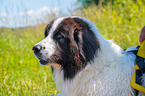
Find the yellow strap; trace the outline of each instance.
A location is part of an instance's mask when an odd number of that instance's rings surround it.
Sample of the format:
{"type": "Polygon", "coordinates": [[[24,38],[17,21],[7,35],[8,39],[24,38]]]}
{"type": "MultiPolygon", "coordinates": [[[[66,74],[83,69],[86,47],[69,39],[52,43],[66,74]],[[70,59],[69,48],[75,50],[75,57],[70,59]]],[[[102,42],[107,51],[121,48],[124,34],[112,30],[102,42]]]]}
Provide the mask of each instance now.
{"type": "Polygon", "coordinates": [[[140,70],[139,69],[138,65],[135,65],[135,68],[133,76],[132,75],[131,87],[143,93],[145,93],[145,87],[142,86],[136,83],[136,70],[140,70]]]}
{"type": "Polygon", "coordinates": [[[137,55],[143,58],[145,58],[145,39],[140,46],[140,47],[138,51],[137,55]]]}

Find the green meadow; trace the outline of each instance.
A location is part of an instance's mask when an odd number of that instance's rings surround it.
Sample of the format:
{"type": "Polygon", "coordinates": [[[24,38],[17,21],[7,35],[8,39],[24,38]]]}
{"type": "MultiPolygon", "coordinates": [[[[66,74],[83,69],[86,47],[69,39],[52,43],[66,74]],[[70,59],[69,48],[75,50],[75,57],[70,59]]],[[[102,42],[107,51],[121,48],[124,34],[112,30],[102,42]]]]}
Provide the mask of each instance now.
{"type": "MultiPolygon", "coordinates": [[[[40,24],[42,25],[31,26],[23,28],[17,28],[13,29],[9,28],[0,28],[0,96],[54,96],[58,96],[60,92],[59,91],[56,84],[55,84],[53,76],[50,67],[45,67],[40,65],[38,60],[35,57],[33,53],[32,48],[35,44],[44,38],[44,32],[45,26],[48,24],[40,24]]],[[[107,39],[113,39],[115,43],[119,45],[124,49],[138,45],[139,45],[138,39],[140,34],[140,32],[143,26],[145,26],[145,3],[143,0],[139,0],[135,4],[133,0],[128,0],[123,2],[119,2],[119,0],[117,0],[113,5],[109,2],[101,8],[95,5],[92,5],[86,8],[82,8],[81,12],[79,11],[75,13],[73,13],[73,15],[77,15],[86,18],[95,24],[101,34],[107,39]]]]}
{"type": "Polygon", "coordinates": [[[58,91],[54,82],[54,81],[50,67],[46,67],[40,66],[39,62],[36,59],[33,53],[32,48],[34,45],[42,39],[44,38],[43,35],[44,29],[45,27],[40,25],[38,26],[21,29],[15,29],[1,28],[0,31],[0,56],[1,57],[0,60],[1,60],[0,65],[0,90],[0,95],[5,96],[3,95],[18,96],[27,96],[25,95],[34,96],[40,96],[40,95],[44,96],[52,94],[52,95],[56,95],[58,92],[58,91]]]}

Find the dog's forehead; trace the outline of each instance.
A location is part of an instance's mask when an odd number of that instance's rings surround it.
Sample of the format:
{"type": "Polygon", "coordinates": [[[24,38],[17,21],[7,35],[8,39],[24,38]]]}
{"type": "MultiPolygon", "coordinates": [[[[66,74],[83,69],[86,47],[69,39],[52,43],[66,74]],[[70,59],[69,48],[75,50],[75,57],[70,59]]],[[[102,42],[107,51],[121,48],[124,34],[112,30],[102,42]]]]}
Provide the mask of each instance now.
{"type": "MultiPolygon", "coordinates": [[[[61,22],[67,18],[68,17],[61,17],[63,18],[59,18],[53,21],[52,24],[52,25],[49,31],[49,35],[47,36],[50,36],[52,38],[53,37],[53,33],[57,28],[61,22]]],[[[46,29],[47,31],[47,28],[46,29]]]]}
{"type": "MultiPolygon", "coordinates": [[[[69,26],[70,24],[74,26],[76,26],[78,24],[74,21],[74,19],[73,19],[74,17],[62,17],[55,20],[53,22],[51,22],[51,24],[48,24],[48,26],[46,27],[46,30],[48,30],[49,31],[49,35],[47,35],[52,38],[53,37],[53,32],[55,32],[55,30],[58,30],[58,28],[60,28],[61,26],[65,26],[65,27],[71,27],[71,26],[69,26]],[[51,25],[50,27],[49,25],[51,25]],[[49,30],[48,29],[49,29],[49,30]]],[[[80,19],[80,18],[77,18],[80,19]]],[[[75,17],[76,18],[76,17],[75,17]]]]}

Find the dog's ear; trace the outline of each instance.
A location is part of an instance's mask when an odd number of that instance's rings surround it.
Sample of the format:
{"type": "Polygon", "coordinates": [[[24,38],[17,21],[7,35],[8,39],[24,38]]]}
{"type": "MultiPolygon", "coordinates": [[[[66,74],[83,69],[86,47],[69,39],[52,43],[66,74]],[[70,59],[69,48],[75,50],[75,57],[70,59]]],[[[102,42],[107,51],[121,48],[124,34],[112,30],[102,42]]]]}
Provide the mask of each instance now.
{"type": "Polygon", "coordinates": [[[99,50],[100,46],[99,48],[100,45],[98,39],[97,40],[96,36],[93,31],[92,31],[90,26],[88,25],[90,24],[88,24],[84,21],[83,20],[78,18],[74,18],[75,22],[76,22],[80,25],[81,29],[81,32],[79,33],[82,33],[82,38],[81,36],[82,40],[82,43],[81,41],[82,45],[82,51],[85,56],[86,61],[90,61],[93,60],[93,59],[95,55],[97,50],[99,50]]]}
{"type": "Polygon", "coordinates": [[[73,37],[74,35],[74,40],[76,43],[78,48],[79,54],[78,53],[79,57],[79,59],[83,62],[81,63],[86,63],[86,59],[83,49],[83,41],[82,32],[82,28],[79,24],[75,24],[74,26],[74,30],[73,37]]]}

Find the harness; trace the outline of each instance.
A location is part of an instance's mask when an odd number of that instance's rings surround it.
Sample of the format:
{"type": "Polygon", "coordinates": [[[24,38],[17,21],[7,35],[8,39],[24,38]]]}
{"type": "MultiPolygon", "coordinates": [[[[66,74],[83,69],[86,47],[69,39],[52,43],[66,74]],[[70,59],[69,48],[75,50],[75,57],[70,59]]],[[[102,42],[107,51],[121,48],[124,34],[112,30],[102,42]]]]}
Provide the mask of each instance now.
{"type": "Polygon", "coordinates": [[[137,90],[135,91],[141,91],[139,92],[145,93],[145,87],[141,86],[142,82],[141,84],[141,77],[144,73],[145,75],[145,41],[143,41],[143,43],[139,46],[138,44],[138,46],[126,49],[125,52],[133,52],[136,56],[135,64],[137,64],[135,66],[134,75],[132,76],[131,87],[135,89],[137,90]]]}

